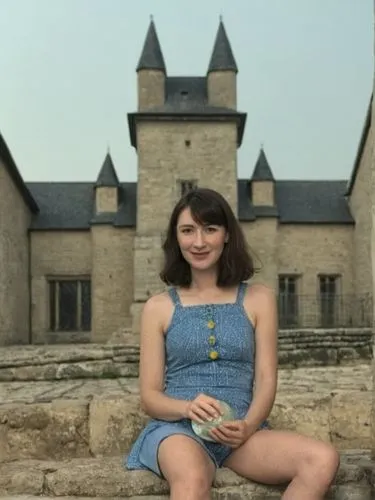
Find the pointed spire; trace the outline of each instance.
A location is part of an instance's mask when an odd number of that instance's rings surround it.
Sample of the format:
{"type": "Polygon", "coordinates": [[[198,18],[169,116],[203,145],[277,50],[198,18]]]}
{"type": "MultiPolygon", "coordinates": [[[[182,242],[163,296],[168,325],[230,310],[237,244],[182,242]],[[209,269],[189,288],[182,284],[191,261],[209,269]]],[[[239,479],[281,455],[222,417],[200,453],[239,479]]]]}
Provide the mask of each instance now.
{"type": "Polygon", "coordinates": [[[95,187],[119,187],[120,184],[113,163],[110,153],[108,151],[100,171],[96,182],[95,187]]]}
{"type": "Polygon", "coordinates": [[[166,72],[166,68],[163,56],[157,34],[154,22],[152,16],[146,37],[141,55],[137,67],[137,71],[144,69],[148,69],[161,70],[166,72]]]}
{"type": "Polygon", "coordinates": [[[254,170],[251,180],[254,181],[274,181],[274,177],[268,162],[267,158],[263,149],[263,147],[261,147],[260,151],[254,170]]]}
{"type": "Polygon", "coordinates": [[[223,23],[222,16],[220,16],[220,21],[219,26],[216,37],[213,50],[208,68],[208,72],[215,71],[225,70],[229,70],[233,71],[237,73],[238,69],[236,63],[227,34],[223,23]]]}

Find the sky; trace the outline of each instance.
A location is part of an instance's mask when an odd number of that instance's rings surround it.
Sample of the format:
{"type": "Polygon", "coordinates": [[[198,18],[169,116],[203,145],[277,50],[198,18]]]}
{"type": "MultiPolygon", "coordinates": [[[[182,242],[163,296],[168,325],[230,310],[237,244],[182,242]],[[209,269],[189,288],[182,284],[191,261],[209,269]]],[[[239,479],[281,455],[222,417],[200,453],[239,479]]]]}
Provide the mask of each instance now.
{"type": "Polygon", "coordinates": [[[250,178],[262,143],[276,179],[346,179],[350,176],[373,86],[373,1],[367,0],[173,0],[0,0],[0,130],[9,147],[25,181],[95,181],[108,148],[121,181],[137,181],[137,155],[130,142],[126,115],[137,108],[136,68],[150,20],[153,15],[169,76],[205,76],[221,14],[238,66],[238,109],[248,114],[243,144],[238,152],[238,174],[240,178],[250,178]]]}

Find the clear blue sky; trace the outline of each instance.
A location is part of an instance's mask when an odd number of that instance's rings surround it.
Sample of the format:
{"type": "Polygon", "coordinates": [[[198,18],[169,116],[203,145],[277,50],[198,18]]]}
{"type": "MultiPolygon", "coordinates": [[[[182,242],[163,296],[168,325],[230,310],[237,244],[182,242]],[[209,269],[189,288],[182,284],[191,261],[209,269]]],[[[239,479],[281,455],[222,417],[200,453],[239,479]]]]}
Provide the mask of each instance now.
{"type": "Polygon", "coordinates": [[[244,142],[239,152],[239,177],[245,178],[250,176],[262,142],[276,178],[316,179],[349,178],[372,88],[373,68],[373,8],[370,0],[174,0],[0,0],[0,128],[26,181],[95,180],[109,145],[120,180],[136,180],[136,154],[130,145],[126,114],[136,109],[136,67],[151,15],[153,14],[169,75],[205,75],[221,13],[238,65],[238,108],[248,113],[244,142]]]}

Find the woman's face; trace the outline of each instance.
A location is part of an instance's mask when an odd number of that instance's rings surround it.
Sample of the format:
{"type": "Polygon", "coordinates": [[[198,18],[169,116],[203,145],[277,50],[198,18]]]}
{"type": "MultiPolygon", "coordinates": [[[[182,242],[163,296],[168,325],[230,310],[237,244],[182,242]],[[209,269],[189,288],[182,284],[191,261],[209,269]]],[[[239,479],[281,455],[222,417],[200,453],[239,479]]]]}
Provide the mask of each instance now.
{"type": "Polygon", "coordinates": [[[183,256],[193,269],[200,270],[206,270],[215,267],[222,253],[227,237],[226,229],[222,226],[214,225],[201,225],[195,222],[192,217],[190,209],[186,208],[180,214],[177,223],[177,238],[180,249],[183,256]]]}

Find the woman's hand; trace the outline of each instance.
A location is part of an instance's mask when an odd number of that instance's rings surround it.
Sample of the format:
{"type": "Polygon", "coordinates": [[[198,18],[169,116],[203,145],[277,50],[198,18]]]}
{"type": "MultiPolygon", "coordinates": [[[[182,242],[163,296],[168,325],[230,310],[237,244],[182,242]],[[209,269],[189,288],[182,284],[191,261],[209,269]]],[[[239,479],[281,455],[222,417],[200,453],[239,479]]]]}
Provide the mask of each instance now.
{"type": "Polygon", "coordinates": [[[225,422],[219,426],[211,430],[210,434],[213,439],[218,442],[232,448],[237,448],[246,442],[255,431],[251,425],[245,420],[236,420],[234,421],[229,421],[225,422]]]}
{"type": "Polygon", "coordinates": [[[222,413],[219,402],[215,399],[211,397],[204,394],[199,394],[196,398],[188,403],[186,414],[187,418],[198,423],[203,423],[207,421],[211,421],[216,418],[220,416],[222,413]]]}

